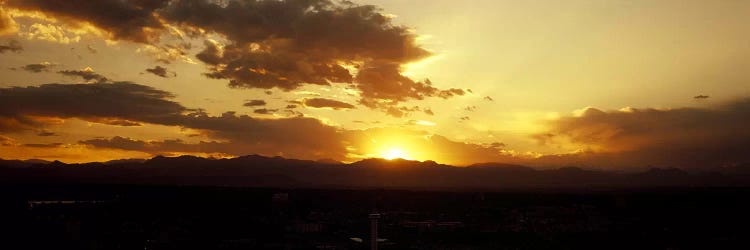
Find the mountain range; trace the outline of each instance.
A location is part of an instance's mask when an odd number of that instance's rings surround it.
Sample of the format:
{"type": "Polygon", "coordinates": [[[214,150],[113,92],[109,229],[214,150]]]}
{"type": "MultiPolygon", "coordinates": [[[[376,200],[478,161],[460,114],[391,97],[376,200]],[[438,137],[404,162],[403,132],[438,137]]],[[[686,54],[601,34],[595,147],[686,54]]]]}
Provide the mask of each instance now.
{"type": "Polygon", "coordinates": [[[584,169],[576,167],[567,167],[552,169],[537,169],[525,166],[496,163],[485,163],[462,167],[440,164],[433,161],[424,161],[369,159],[351,163],[342,163],[328,160],[312,161],[250,155],[228,159],[216,159],[191,156],[169,157],[158,156],[151,159],[131,159],[79,164],[67,164],[59,161],[29,160],[0,160],[0,184],[120,184],[165,185],[308,188],[381,188],[435,190],[459,190],[472,189],[493,190],[527,188],[643,188],[666,187],[727,187],[750,186],[750,166],[744,165],[723,168],[715,171],[690,172],[674,168],[666,169],[652,168],[642,172],[628,173],[584,169]]]}

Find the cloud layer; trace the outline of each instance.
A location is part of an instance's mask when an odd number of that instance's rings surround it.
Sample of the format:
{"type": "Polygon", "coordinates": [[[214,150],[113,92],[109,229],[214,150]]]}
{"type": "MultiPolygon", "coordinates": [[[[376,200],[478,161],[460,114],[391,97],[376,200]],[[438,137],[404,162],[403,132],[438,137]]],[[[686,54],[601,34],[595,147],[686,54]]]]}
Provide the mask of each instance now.
{"type": "Polygon", "coordinates": [[[586,152],[573,155],[547,157],[548,161],[568,161],[600,166],[615,165],[622,167],[665,166],[693,168],[702,168],[727,166],[750,162],[750,131],[746,127],[750,122],[750,99],[746,98],[709,109],[693,108],[665,109],[635,109],[631,108],[615,111],[602,111],[591,107],[578,116],[565,117],[552,122],[550,132],[537,137],[541,142],[551,144],[569,141],[580,146],[586,152]]]}
{"type": "MultiPolygon", "coordinates": [[[[173,94],[152,87],[128,82],[76,84],[44,84],[40,86],[24,87],[0,88],[0,132],[9,132],[29,130],[37,130],[52,126],[61,119],[75,118],[97,123],[125,126],[131,126],[146,123],[187,128],[199,131],[211,138],[231,143],[219,152],[243,154],[257,153],[314,159],[323,158],[344,159],[346,154],[337,128],[323,124],[318,119],[299,117],[280,119],[259,119],[244,115],[227,112],[219,116],[211,116],[204,112],[187,108],[171,100],[173,94]]],[[[103,145],[101,141],[93,141],[100,144],[87,143],[93,145],[103,145]]],[[[145,152],[155,152],[151,149],[145,152]]]]}
{"type": "Polygon", "coordinates": [[[9,8],[17,9],[23,11],[36,11],[52,17],[76,29],[86,25],[92,25],[108,33],[109,38],[116,40],[124,40],[138,42],[151,42],[158,39],[159,31],[165,27],[153,12],[157,9],[163,7],[169,0],[133,0],[129,1],[115,0],[101,0],[97,1],[77,0],[60,1],[52,0],[6,0],[4,4],[9,8]]]}
{"type": "MultiPolygon", "coordinates": [[[[68,1],[46,0],[8,0],[3,2],[3,7],[16,11],[41,13],[72,29],[95,30],[107,39],[128,41],[145,44],[153,51],[169,54],[168,58],[184,57],[188,45],[161,44],[162,36],[169,36],[205,40],[203,50],[195,56],[207,66],[206,77],[228,80],[230,87],[293,90],[308,84],[319,85],[344,84],[360,92],[360,104],[385,111],[401,102],[431,97],[448,98],[464,94],[464,89],[436,89],[429,80],[415,81],[401,74],[403,65],[430,57],[430,52],[416,43],[416,35],[406,27],[393,24],[390,17],[374,6],[326,0],[234,0],[224,1],[202,0],[160,0],[152,1],[136,0],[68,1]],[[217,40],[209,39],[217,35],[222,38],[217,40]]],[[[163,77],[170,75],[162,68],[157,67],[147,71],[163,77]]]]}
{"type": "Polygon", "coordinates": [[[19,130],[42,126],[49,123],[47,118],[77,118],[90,121],[110,124],[120,121],[135,121],[157,123],[167,118],[179,115],[186,109],[179,104],[168,100],[173,94],[147,86],[125,82],[117,82],[115,83],[76,84],[45,84],[40,86],[0,88],[0,122],[0,131],[19,130]]]}
{"type": "MultiPolygon", "coordinates": [[[[651,166],[702,169],[739,165],[750,162],[750,132],[745,128],[750,121],[750,99],[743,99],[712,108],[646,109],[627,109],[608,111],[589,108],[579,114],[550,121],[548,131],[535,137],[548,146],[573,144],[582,150],[576,153],[535,157],[515,154],[502,143],[479,144],[456,142],[445,137],[414,130],[387,128],[360,130],[345,130],[308,117],[261,119],[229,112],[214,117],[198,109],[191,109],[171,100],[174,96],[170,93],[147,86],[128,82],[79,84],[44,84],[39,86],[0,88],[0,132],[4,134],[22,131],[31,131],[40,136],[55,135],[47,130],[58,124],[61,119],[79,119],[91,122],[122,126],[136,126],[146,123],[190,129],[211,140],[188,143],[180,138],[154,141],[134,139],[122,136],[84,140],[77,143],[89,147],[143,152],[151,154],[186,153],[218,153],[228,155],[260,154],[285,156],[292,158],[349,160],[380,156],[376,153],[393,145],[405,145],[415,153],[442,162],[457,164],[467,164],[479,162],[498,162],[550,166],[574,165],[592,167],[625,168],[641,168],[651,166]]],[[[3,136],[2,145],[8,147],[58,148],[68,145],[60,143],[17,143],[8,136],[3,136]]]]}

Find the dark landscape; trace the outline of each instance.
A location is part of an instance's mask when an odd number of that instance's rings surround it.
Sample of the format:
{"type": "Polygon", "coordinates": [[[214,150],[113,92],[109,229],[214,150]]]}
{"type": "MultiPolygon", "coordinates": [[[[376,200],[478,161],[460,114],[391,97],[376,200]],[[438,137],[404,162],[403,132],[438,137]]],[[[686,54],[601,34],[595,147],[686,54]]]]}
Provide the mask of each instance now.
{"type": "Polygon", "coordinates": [[[617,173],[569,168],[538,170],[520,166],[489,164],[460,168],[428,162],[373,159],[349,164],[304,161],[256,156],[217,160],[183,156],[174,158],[160,157],[152,159],[83,164],[46,163],[37,161],[3,161],[0,176],[3,244],[36,249],[370,249],[370,213],[379,213],[379,249],[707,249],[728,248],[743,244],[750,220],[748,177],[738,168],[712,173],[694,173],[673,169],[653,169],[638,173],[617,173]]]}
{"type": "Polygon", "coordinates": [[[369,213],[381,213],[379,236],[381,249],[729,249],[744,245],[750,221],[747,198],[750,193],[747,188],[675,188],[593,191],[520,191],[468,192],[387,190],[240,188],[126,185],[10,185],[1,185],[2,232],[5,249],[369,249],[369,213]]]}

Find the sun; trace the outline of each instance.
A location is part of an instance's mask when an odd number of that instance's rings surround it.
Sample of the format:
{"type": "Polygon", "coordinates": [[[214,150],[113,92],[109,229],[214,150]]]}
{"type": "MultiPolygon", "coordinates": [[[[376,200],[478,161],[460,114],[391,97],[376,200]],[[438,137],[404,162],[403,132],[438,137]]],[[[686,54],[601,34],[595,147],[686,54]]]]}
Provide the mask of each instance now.
{"type": "Polygon", "coordinates": [[[381,157],[388,160],[399,159],[408,159],[408,155],[407,152],[400,148],[390,148],[382,152],[381,157]]]}

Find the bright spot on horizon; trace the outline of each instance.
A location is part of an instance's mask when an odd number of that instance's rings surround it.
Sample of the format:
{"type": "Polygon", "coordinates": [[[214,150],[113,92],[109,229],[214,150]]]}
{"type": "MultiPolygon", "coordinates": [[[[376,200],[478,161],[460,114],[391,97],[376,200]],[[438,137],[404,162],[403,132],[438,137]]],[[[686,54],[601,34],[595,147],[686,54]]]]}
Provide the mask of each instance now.
{"type": "Polygon", "coordinates": [[[400,159],[408,159],[408,157],[407,152],[400,148],[389,148],[381,154],[381,157],[387,160],[400,159]]]}

